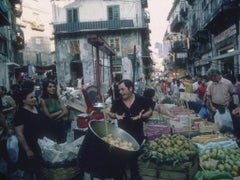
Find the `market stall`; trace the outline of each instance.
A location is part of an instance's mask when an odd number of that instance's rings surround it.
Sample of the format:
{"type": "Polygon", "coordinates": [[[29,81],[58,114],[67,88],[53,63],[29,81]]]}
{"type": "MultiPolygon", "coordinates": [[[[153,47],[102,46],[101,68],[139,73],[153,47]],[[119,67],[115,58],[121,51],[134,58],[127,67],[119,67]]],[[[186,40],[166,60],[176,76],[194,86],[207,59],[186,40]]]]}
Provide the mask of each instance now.
{"type": "Polygon", "coordinates": [[[178,105],[174,104],[161,104],[163,111],[154,111],[153,115],[145,125],[145,131],[147,139],[143,155],[139,159],[139,166],[141,174],[143,180],[176,179],[186,180],[191,179],[201,180],[214,179],[240,179],[240,172],[239,155],[240,150],[236,142],[234,135],[230,132],[222,134],[219,130],[219,125],[209,121],[201,116],[188,106],[188,102],[189,102],[196,98],[190,94],[183,94],[186,96],[182,96],[182,101],[178,105]]]}

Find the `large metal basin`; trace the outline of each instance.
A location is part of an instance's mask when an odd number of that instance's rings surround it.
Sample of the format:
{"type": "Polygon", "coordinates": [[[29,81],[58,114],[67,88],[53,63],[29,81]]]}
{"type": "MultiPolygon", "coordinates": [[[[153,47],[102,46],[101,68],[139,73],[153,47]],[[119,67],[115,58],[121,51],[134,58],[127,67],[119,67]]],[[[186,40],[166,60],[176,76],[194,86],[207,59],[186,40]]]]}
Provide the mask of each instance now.
{"type": "Polygon", "coordinates": [[[89,124],[90,131],[91,130],[94,134],[95,136],[99,138],[99,140],[104,142],[105,144],[106,142],[109,147],[110,148],[114,148],[120,151],[124,151],[135,152],[139,150],[140,148],[140,147],[137,141],[128,133],[120,128],[119,128],[112,124],[106,123],[103,121],[91,121],[89,124]],[[103,140],[101,139],[104,137],[108,135],[109,134],[111,134],[114,140],[115,139],[120,138],[121,140],[125,140],[133,144],[133,150],[128,150],[124,149],[114,146],[103,140]]]}
{"type": "Polygon", "coordinates": [[[128,133],[112,124],[107,123],[107,124],[103,121],[90,121],[88,126],[88,130],[86,134],[78,154],[78,159],[79,165],[82,170],[94,175],[95,177],[102,178],[111,178],[116,177],[123,172],[125,166],[128,160],[137,154],[140,148],[140,147],[136,140],[128,133]],[[126,140],[133,144],[134,150],[131,151],[120,148],[113,146],[102,139],[102,137],[106,136],[110,132],[114,138],[120,137],[122,140],[126,140]],[[107,132],[105,127],[106,127],[107,125],[107,132]]]}

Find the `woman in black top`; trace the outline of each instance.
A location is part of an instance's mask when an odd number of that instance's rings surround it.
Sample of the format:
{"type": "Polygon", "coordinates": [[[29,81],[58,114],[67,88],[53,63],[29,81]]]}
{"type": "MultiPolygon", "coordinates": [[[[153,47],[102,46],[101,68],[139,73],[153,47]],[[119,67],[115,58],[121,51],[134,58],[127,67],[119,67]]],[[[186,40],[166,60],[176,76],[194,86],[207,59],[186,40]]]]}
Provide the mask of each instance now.
{"type": "Polygon", "coordinates": [[[46,118],[36,105],[37,101],[35,94],[32,89],[22,89],[20,93],[19,108],[15,115],[14,120],[15,131],[20,144],[19,149],[19,168],[24,170],[24,179],[26,180],[41,179],[40,165],[41,161],[41,153],[40,148],[37,142],[38,138],[42,138],[44,134],[44,127],[46,118]]]}

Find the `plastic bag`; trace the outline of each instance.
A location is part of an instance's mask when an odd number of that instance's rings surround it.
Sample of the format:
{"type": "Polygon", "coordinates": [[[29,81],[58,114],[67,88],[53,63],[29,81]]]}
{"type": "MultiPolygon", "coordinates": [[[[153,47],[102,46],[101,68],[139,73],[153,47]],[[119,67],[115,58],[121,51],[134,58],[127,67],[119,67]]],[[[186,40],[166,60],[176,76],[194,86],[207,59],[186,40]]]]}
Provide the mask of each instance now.
{"type": "Polygon", "coordinates": [[[208,110],[206,106],[202,106],[198,114],[199,114],[200,117],[205,119],[209,118],[209,114],[208,110]]]}
{"type": "Polygon", "coordinates": [[[7,150],[10,158],[13,163],[16,163],[18,159],[19,151],[18,140],[16,136],[14,135],[10,135],[12,136],[8,137],[7,142],[7,150]]]}
{"type": "Polygon", "coordinates": [[[218,124],[220,131],[222,130],[233,131],[233,124],[231,115],[229,109],[225,109],[225,113],[222,114],[217,110],[216,114],[214,116],[214,121],[217,125],[218,124]]]}
{"type": "Polygon", "coordinates": [[[72,142],[68,142],[60,144],[58,144],[51,140],[46,137],[45,137],[42,139],[38,139],[38,143],[41,149],[43,159],[47,162],[49,162],[53,164],[57,163],[61,163],[74,160],[77,158],[77,155],[81,145],[84,138],[84,136],[81,137],[72,142]]]}

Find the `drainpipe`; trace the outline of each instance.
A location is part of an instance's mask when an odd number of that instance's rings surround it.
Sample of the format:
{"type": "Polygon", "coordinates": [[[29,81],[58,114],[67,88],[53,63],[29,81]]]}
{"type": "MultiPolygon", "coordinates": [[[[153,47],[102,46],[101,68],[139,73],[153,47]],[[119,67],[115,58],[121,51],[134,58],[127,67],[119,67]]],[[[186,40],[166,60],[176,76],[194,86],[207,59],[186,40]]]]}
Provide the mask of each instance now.
{"type": "Polygon", "coordinates": [[[96,73],[97,87],[97,93],[100,99],[101,97],[101,93],[100,86],[101,82],[99,81],[101,81],[100,70],[100,64],[99,49],[99,45],[97,45],[96,48],[96,73]]]}

